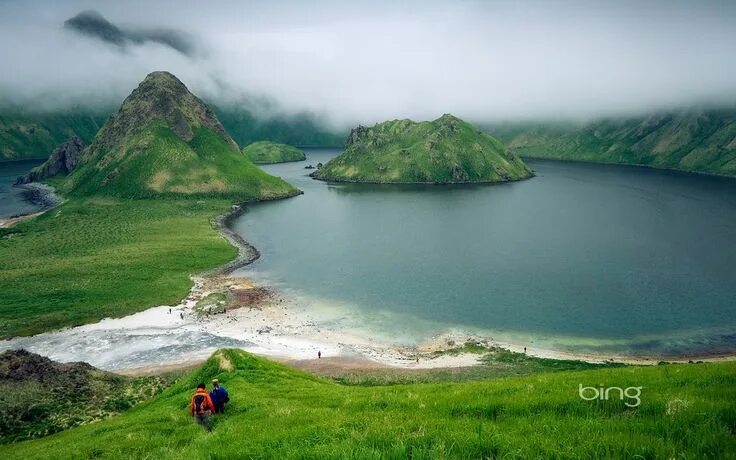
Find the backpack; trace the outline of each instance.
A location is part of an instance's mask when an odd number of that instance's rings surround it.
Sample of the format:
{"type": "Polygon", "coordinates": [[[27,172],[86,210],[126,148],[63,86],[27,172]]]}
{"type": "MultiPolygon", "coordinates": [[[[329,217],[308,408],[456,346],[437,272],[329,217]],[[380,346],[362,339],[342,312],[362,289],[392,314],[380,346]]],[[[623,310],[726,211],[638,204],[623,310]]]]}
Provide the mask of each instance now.
{"type": "Polygon", "coordinates": [[[205,410],[205,396],[200,394],[196,394],[193,399],[194,405],[194,410],[195,414],[199,415],[204,414],[205,410]]]}

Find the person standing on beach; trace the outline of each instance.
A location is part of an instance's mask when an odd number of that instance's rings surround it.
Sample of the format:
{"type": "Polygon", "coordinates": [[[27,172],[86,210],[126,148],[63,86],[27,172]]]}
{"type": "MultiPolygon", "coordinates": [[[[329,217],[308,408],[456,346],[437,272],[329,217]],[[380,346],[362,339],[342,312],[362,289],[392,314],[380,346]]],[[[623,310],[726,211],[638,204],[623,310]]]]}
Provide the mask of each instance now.
{"type": "Polygon", "coordinates": [[[194,417],[198,424],[202,425],[208,432],[211,431],[211,427],[209,423],[209,414],[214,413],[215,409],[209,394],[207,393],[205,384],[200,382],[195,393],[192,397],[190,408],[192,416],[194,417]]]}

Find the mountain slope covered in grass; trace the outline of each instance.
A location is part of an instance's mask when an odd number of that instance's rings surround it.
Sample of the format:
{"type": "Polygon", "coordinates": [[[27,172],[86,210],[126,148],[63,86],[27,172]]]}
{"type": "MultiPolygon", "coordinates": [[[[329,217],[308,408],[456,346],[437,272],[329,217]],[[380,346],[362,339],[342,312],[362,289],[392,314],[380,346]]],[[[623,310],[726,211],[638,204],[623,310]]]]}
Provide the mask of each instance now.
{"type": "Polygon", "coordinates": [[[102,371],[84,363],[58,363],[44,357],[21,350],[10,350],[0,354],[0,443],[6,443],[44,436],[76,426],[94,422],[118,414],[159,393],[169,384],[170,378],[155,376],[132,378],[102,371]]]}
{"type": "Polygon", "coordinates": [[[660,113],[646,117],[619,119],[605,119],[581,125],[554,123],[511,123],[488,127],[488,132],[502,140],[511,149],[523,156],[565,160],[642,165],[653,167],[722,175],[736,176],[736,109],[704,110],[686,110],[660,113]]]}
{"type": "Polygon", "coordinates": [[[251,144],[243,148],[243,154],[247,156],[250,160],[257,164],[270,164],[305,160],[306,156],[304,152],[295,147],[289,145],[276,143],[268,141],[259,141],[251,144]]]}
{"type": "Polygon", "coordinates": [[[71,109],[55,111],[39,112],[6,107],[0,111],[0,161],[31,159],[46,159],[54,149],[73,136],[78,136],[87,143],[91,142],[107,117],[106,111],[93,111],[81,109],[71,109]]]}
{"type": "Polygon", "coordinates": [[[340,385],[237,350],[220,350],[200,368],[151,401],[139,405],[121,416],[33,441],[18,444],[7,450],[7,458],[372,458],[520,458],[729,458],[736,454],[736,440],[733,435],[736,424],[736,363],[651,366],[572,371],[460,383],[413,384],[373,387],[340,385]],[[195,385],[217,377],[228,390],[232,398],[226,414],[213,417],[213,433],[207,433],[193,422],[186,409],[195,385]],[[639,407],[626,406],[633,399],[582,400],[578,393],[579,386],[643,387],[639,407]]]}
{"type": "Polygon", "coordinates": [[[104,194],[130,198],[143,198],[157,196],[205,196],[228,197],[241,200],[274,198],[296,194],[296,190],[284,181],[269,175],[253,165],[240,151],[209,107],[192,94],[177,78],[167,72],[153,72],[147,76],[123,103],[118,111],[111,115],[90,146],[86,149],[78,166],[60,186],[61,192],[72,195],[104,194]]]}
{"type": "Polygon", "coordinates": [[[177,304],[192,286],[191,275],[224,264],[235,257],[238,252],[217,231],[214,217],[230,212],[232,203],[290,197],[300,192],[279,178],[268,175],[247,159],[224,130],[213,113],[174,76],[166,72],[154,72],[147,77],[105,124],[91,145],[84,150],[78,165],[68,176],[59,175],[48,179],[68,201],[40,216],[0,230],[0,323],[0,338],[27,335],[128,314],[161,304],[177,304]]]}
{"type": "Polygon", "coordinates": [[[507,152],[502,143],[452,115],[447,114],[436,120],[417,123],[410,120],[397,120],[381,123],[369,128],[360,126],[351,132],[346,143],[345,151],[311,175],[318,179],[333,181],[384,183],[448,183],[499,182],[529,178],[534,174],[518,156],[507,152]]]}

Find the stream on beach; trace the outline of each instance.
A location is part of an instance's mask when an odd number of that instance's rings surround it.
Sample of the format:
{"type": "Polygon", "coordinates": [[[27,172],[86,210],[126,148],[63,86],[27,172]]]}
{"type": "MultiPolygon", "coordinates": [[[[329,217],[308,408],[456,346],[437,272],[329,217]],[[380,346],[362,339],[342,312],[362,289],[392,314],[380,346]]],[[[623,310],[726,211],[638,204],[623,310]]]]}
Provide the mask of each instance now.
{"type": "Polygon", "coordinates": [[[202,359],[218,347],[238,347],[274,357],[313,358],[318,350],[329,355],[363,356],[394,364],[408,357],[398,351],[446,338],[461,340],[468,336],[491,339],[498,343],[571,353],[639,357],[671,357],[733,354],[736,350],[736,180],[634,167],[528,160],[538,177],[517,183],[466,186],[331,184],[310,179],[305,165],[324,163],[339,152],[333,149],[311,149],[305,162],[263,166],[269,173],[283,177],[306,193],[286,200],[253,204],[231,227],[261,252],[261,259],[233,273],[274,289],[278,297],[269,308],[237,310],[203,319],[193,316],[190,304],[154,308],[129,317],[0,343],[0,349],[21,347],[64,361],[82,360],[110,371],[202,359]]]}

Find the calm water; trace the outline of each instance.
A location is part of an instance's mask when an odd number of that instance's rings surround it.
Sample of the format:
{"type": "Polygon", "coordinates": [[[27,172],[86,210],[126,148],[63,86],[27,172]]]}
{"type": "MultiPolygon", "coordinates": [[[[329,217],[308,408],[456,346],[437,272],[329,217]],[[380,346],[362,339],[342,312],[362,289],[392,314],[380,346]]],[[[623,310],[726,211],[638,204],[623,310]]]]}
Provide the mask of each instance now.
{"type": "Polygon", "coordinates": [[[18,177],[27,173],[34,167],[42,163],[44,160],[32,160],[28,161],[0,162],[0,218],[4,218],[23,213],[31,212],[39,208],[25,200],[22,195],[22,189],[12,187],[15,181],[18,177]]]}
{"type": "Polygon", "coordinates": [[[306,161],[265,167],[306,192],[293,199],[254,205],[236,223],[234,228],[261,251],[262,259],[240,271],[246,275],[277,286],[310,301],[316,308],[342,308],[345,325],[416,342],[455,328],[506,340],[580,351],[623,352],[631,355],[736,352],[736,180],[627,167],[540,161],[528,161],[539,176],[519,183],[477,186],[382,186],[362,184],[337,185],[311,180],[303,166],[326,161],[339,152],[330,150],[311,150],[306,161]]]}

